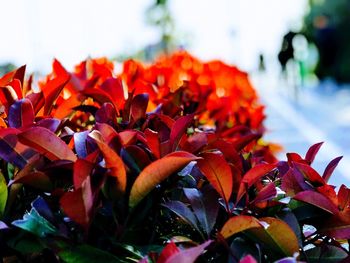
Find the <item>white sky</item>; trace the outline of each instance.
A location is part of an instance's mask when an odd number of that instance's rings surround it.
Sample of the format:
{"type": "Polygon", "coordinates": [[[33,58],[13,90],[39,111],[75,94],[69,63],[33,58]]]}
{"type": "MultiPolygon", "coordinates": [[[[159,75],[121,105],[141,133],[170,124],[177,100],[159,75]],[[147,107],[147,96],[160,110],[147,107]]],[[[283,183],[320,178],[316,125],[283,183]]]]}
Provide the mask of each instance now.
{"type": "MultiPolygon", "coordinates": [[[[150,0],[62,0],[58,1],[50,0],[0,0],[0,19],[1,29],[0,52],[0,63],[11,61],[18,65],[27,64],[30,71],[37,70],[49,71],[53,56],[57,58],[69,69],[88,56],[112,56],[128,51],[136,50],[148,44],[156,42],[158,38],[157,31],[146,25],[144,11],[154,1],[150,0]]],[[[220,58],[236,64],[246,70],[252,70],[257,65],[257,56],[260,51],[269,59],[275,59],[276,53],[280,47],[282,35],[291,27],[295,27],[305,11],[306,0],[171,0],[171,8],[177,24],[177,33],[184,37],[184,43],[189,43],[188,49],[198,56],[204,59],[220,58]]]]}

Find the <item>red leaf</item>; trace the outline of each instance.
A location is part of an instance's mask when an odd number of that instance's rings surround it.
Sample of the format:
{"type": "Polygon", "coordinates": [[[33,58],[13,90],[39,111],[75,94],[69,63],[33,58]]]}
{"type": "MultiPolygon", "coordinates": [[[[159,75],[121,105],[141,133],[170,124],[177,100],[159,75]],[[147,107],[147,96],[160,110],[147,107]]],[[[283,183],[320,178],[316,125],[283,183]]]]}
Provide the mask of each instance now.
{"type": "Polygon", "coordinates": [[[85,95],[92,98],[102,105],[102,104],[107,103],[113,103],[113,100],[110,94],[105,91],[100,89],[91,88],[87,88],[82,91],[82,93],[85,95]]]}
{"type": "Polygon", "coordinates": [[[210,144],[209,147],[211,149],[217,149],[222,152],[228,162],[232,163],[235,167],[236,168],[242,173],[242,161],[239,155],[235,149],[234,150],[234,145],[231,143],[220,139],[210,144]]]}
{"type": "Polygon", "coordinates": [[[205,248],[209,246],[212,242],[212,240],[209,240],[202,244],[195,247],[183,250],[169,257],[165,262],[166,263],[180,263],[178,262],[185,263],[192,263],[204,252],[205,248]]]}
{"type": "Polygon", "coordinates": [[[45,173],[38,171],[34,172],[32,172],[25,174],[18,174],[12,183],[20,183],[32,186],[33,187],[42,190],[46,192],[51,191],[53,186],[49,178],[45,173]]]}
{"type": "Polygon", "coordinates": [[[342,184],[339,190],[338,195],[338,202],[339,208],[341,211],[347,208],[349,208],[350,200],[350,189],[348,188],[343,184],[342,184]]]}
{"type": "Polygon", "coordinates": [[[259,164],[249,170],[243,177],[240,184],[239,191],[238,191],[236,203],[238,203],[241,199],[245,193],[248,188],[249,188],[257,182],[265,175],[277,166],[273,164],[259,164]]]}
{"type": "Polygon", "coordinates": [[[131,104],[131,115],[133,119],[135,122],[144,117],[145,116],[149,100],[149,95],[144,93],[145,94],[139,94],[133,97],[131,104]]]}
{"type": "Polygon", "coordinates": [[[67,192],[62,196],[60,200],[60,204],[65,214],[69,217],[74,221],[79,224],[86,229],[87,229],[90,223],[92,214],[94,200],[93,202],[93,196],[91,188],[90,177],[87,177],[83,183],[81,187],[71,192],[67,192]]]}
{"type": "Polygon", "coordinates": [[[101,89],[111,96],[113,102],[117,109],[122,109],[124,106],[125,100],[124,96],[124,92],[122,82],[120,78],[109,78],[105,80],[101,86],[101,89]]]}
{"type": "Polygon", "coordinates": [[[305,156],[305,161],[306,161],[310,164],[314,161],[315,157],[317,154],[323,143],[324,142],[320,142],[320,143],[315,144],[310,147],[305,156]]]}
{"type": "Polygon", "coordinates": [[[10,127],[19,128],[27,126],[32,125],[34,121],[34,112],[33,107],[29,99],[21,99],[12,104],[9,110],[9,114],[8,118],[9,124],[10,127]]]}
{"type": "Polygon", "coordinates": [[[237,152],[241,151],[243,148],[247,146],[247,145],[255,140],[259,139],[261,136],[261,134],[249,134],[240,137],[236,140],[233,142],[234,148],[237,152]]]}
{"type": "Polygon", "coordinates": [[[107,124],[103,123],[96,123],[95,126],[96,129],[100,132],[103,139],[106,143],[109,146],[115,151],[118,153],[119,153],[121,148],[122,148],[122,144],[120,136],[116,131],[114,128],[107,124]]]}
{"type": "Polygon", "coordinates": [[[38,92],[40,93],[32,93],[26,96],[26,98],[30,100],[33,106],[34,111],[35,115],[36,115],[45,104],[45,100],[43,92],[38,92]]]}
{"type": "Polygon", "coordinates": [[[65,75],[63,76],[59,76],[53,79],[48,81],[44,87],[42,89],[45,99],[44,111],[44,115],[49,115],[54,105],[54,103],[66,84],[68,83],[69,79],[69,75],[65,75]]]}
{"type": "Polygon", "coordinates": [[[119,195],[123,195],[125,193],[127,181],[126,172],[123,160],[119,157],[119,155],[103,142],[101,135],[98,131],[94,131],[89,134],[89,136],[93,138],[97,144],[105,160],[106,168],[110,169],[110,175],[116,178],[117,182],[116,188],[117,192],[119,195]]]}
{"type": "Polygon", "coordinates": [[[223,156],[224,155],[213,153],[205,153],[200,156],[204,158],[197,161],[197,165],[203,174],[214,188],[220,195],[225,201],[226,205],[228,205],[228,202],[232,193],[233,185],[233,180],[230,166],[228,164],[223,156]]]}
{"type": "Polygon", "coordinates": [[[77,93],[76,94],[72,94],[69,98],[63,101],[55,111],[54,113],[54,117],[60,119],[62,119],[66,117],[72,113],[76,107],[80,106],[84,97],[77,93]]]}
{"type": "Polygon", "coordinates": [[[186,134],[187,128],[189,127],[193,120],[194,116],[194,114],[190,114],[179,118],[176,120],[171,129],[170,138],[170,144],[173,150],[175,150],[177,147],[179,143],[182,136],[186,134]]]}
{"type": "Polygon", "coordinates": [[[31,147],[51,160],[69,160],[74,162],[77,158],[71,149],[67,145],[64,141],[63,141],[55,134],[49,130],[45,128],[41,127],[33,127],[23,132],[18,134],[18,138],[22,143],[31,147]]]}
{"type": "Polygon", "coordinates": [[[334,189],[335,187],[330,185],[326,185],[328,184],[321,186],[316,188],[317,191],[332,201],[335,206],[338,207],[338,198],[334,189]]]}
{"type": "Polygon", "coordinates": [[[313,168],[306,164],[300,163],[293,163],[293,164],[295,167],[297,169],[302,173],[305,178],[315,186],[321,186],[326,184],[326,183],[322,177],[318,174],[318,172],[313,169],[313,168]]]}
{"type": "Polygon", "coordinates": [[[6,87],[0,87],[0,101],[1,103],[5,108],[6,113],[8,113],[9,108],[17,99],[18,101],[18,97],[13,87],[9,86],[4,86],[6,87]]]}
{"type": "Polygon", "coordinates": [[[16,70],[14,75],[13,78],[14,79],[18,79],[21,84],[22,89],[24,85],[25,72],[26,70],[26,65],[24,65],[22,66],[16,70]]]}
{"type": "Polygon", "coordinates": [[[287,193],[287,195],[291,196],[292,197],[299,192],[312,189],[310,185],[305,182],[304,177],[299,171],[294,168],[290,168],[287,173],[284,174],[282,178],[282,182],[281,189],[287,193]]]}
{"type": "Polygon", "coordinates": [[[160,143],[158,133],[148,128],[144,131],[144,132],[147,142],[148,147],[149,147],[155,157],[158,159],[160,158],[160,143]]]}
{"type": "Polygon", "coordinates": [[[338,156],[340,157],[337,157],[330,162],[325,169],[322,177],[325,181],[325,182],[329,182],[328,181],[330,178],[333,172],[342,158],[344,157],[342,156],[338,156]]]}
{"type": "Polygon", "coordinates": [[[229,219],[224,225],[220,231],[220,233],[225,239],[243,231],[253,228],[261,228],[262,226],[257,218],[256,218],[252,216],[241,215],[237,215],[239,216],[234,216],[229,219]]]}
{"type": "Polygon", "coordinates": [[[307,163],[299,154],[295,153],[287,153],[287,155],[286,153],[289,165],[292,165],[292,162],[299,163],[303,163],[307,164],[307,163]]]}
{"type": "Polygon", "coordinates": [[[160,183],[168,177],[185,166],[190,162],[199,158],[187,152],[180,151],[171,153],[147,166],[139,175],[135,181],[131,189],[129,200],[129,207],[134,207],[152,190],[160,183]]]}
{"type": "Polygon", "coordinates": [[[13,79],[12,81],[7,84],[12,87],[15,91],[18,99],[22,99],[23,98],[22,91],[22,85],[20,80],[18,79],[13,79]]]}
{"type": "Polygon", "coordinates": [[[95,165],[91,162],[84,159],[79,159],[74,163],[73,170],[73,176],[74,188],[77,189],[81,187],[83,185],[82,184],[91,173],[95,165]]]}
{"type": "Polygon", "coordinates": [[[157,263],[165,263],[167,259],[171,256],[180,252],[180,251],[177,247],[174,242],[169,242],[164,248],[158,258],[157,263]]]}
{"type": "Polygon", "coordinates": [[[181,143],[181,149],[185,150],[189,152],[194,153],[199,151],[208,144],[207,136],[206,133],[202,132],[198,132],[200,133],[196,133],[188,138],[182,145],[181,143]]]}
{"type": "Polygon", "coordinates": [[[307,191],[300,192],[293,197],[296,200],[302,201],[308,203],[332,214],[336,214],[339,212],[337,207],[332,203],[330,199],[319,193],[311,190],[307,190],[307,191]]]}
{"type": "Polygon", "coordinates": [[[318,232],[319,233],[328,237],[331,237],[337,239],[341,239],[345,240],[350,238],[350,224],[339,225],[335,225],[335,222],[331,221],[326,222],[328,223],[326,227],[320,229],[318,232]]]}
{"type": "Polygon", "coordinates": [[[126,130],[119,133],[119,134],[121,141],[121,142],[123,146],[130,145],[135,143],[137,139],[137,132],[133,130],[126,130]]]}
{"type": "Polygon", "coordinates": [[[66,88],[72,92],[79,91],[80,91],[83,89],[82,85],[80,81],[76,75],[72,74],[65,69],[60,62],[56,59],[55,58],[52,64],[53,72],[58,76],[66,76],[64,75],[70,76],[70,80],[67,84],[66,88]]]}
{"type": "Polygon", "coordinates": [[[256,197],[253,202],[256,203],[265,201],[270,200],[275,197],[276,197],[277,193],[277,192],[274,182],[270,183],[264,187],[259,191],[257,196],[256,197]]]}

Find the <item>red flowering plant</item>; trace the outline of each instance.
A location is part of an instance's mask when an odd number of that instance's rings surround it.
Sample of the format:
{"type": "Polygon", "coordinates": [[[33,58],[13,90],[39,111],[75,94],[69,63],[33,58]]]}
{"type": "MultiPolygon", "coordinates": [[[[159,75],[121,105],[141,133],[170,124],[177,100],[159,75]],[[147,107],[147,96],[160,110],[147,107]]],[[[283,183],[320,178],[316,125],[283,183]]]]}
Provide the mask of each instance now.
{"type": "Polygon", "coordinates": [[[35,85],[30,77],[25,80],[25,66],[3,76],[0,80],[1,123],[0,136],[0,254],[3,261],[48,262],[249,262],[345,261],[349,259],[347,240],[350,236],[349,198],[350,190],[343,185],[337,193],[327,182],[340,159],[331,160],[322,176],[310,166],[322,144],[313,145],[304,158],[295,153],[288,154],[287,161],[278,161],[273,154],[274,145],[263,142],[263,108],[245,73],[219,61],[204,63],[185,52],[178,52],[169,57],[164,57],[149,66],[135,61],[126,61],[120,74],[114,73],[114,64],[106,59],[93,59],[82,62],[70,73],[58,61],[54,60],[52,73],[35,85]]]}

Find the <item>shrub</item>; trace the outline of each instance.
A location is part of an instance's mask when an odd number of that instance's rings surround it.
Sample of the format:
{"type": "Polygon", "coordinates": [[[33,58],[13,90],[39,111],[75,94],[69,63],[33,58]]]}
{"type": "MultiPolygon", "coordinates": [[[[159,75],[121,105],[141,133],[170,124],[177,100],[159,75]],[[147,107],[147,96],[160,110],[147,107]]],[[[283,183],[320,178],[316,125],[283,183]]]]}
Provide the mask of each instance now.
{"type": "Polygon", "coordinates": [[[346,240],[350,238],[349,189],[342,185],[337,193],[327,182],[341,157],[330,162],[322,176],[310,167],[322,143],[313,145],[303,158],[295,153],[287,154],[287,161],[277,161],[273,154],[274,145],[263,142],[263,108],[246,74],[219,61],[204,63],[184,52],[180,52],[168,57],[161,58],[150,66],[133,61],[124,62],[122,73],[115,75],[112,62],[105,59],[87,60],[78,65],[74,72],[69,72],[57,61],[53,61],[53,72],[37,84],[41,89],[37,92],[31,77],[24,79],[25,66],[0,78],[0,100],[2,106],[0,137],[0,218],[1,256],[3,261],[46,262],[260,262],[306,260],[310,262],[348,260],[349,251],[346,240]]]}

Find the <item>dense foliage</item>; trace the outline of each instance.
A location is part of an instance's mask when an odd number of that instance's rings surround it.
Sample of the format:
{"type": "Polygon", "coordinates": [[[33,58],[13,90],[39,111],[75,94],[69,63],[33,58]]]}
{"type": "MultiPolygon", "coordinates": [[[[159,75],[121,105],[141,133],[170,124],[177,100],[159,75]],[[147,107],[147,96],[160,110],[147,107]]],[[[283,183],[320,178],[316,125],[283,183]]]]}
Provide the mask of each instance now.
{"type": "Polygon", "coordinates": [[[25,66],[3,76],[0,80],[0,101],[2,105],[0,137],[0,255],[3,261],[41,262],[261,262],[306,260],[312,262],[349,260],[347,241],[350,237],[350,189],[342,185],[338,193],[327,182],[341,158],[332,160],[322,175],[310,167],[322,143],[314,144],[303,158],[295,153],[287,154],[287,161],[277,161],[273,154],[274,145],[263,143],[263,108],[245,73],[219,61],[204,63],[184,52],[160,59],[148,66],[132,60],[124,62],[121,74],[116,75],[113,63],[105,59],[93,59],[82,62],[70,73],[58,61],[54,61],[52,73],[35,85],[31,77],[25,79],[25,66]]]}

